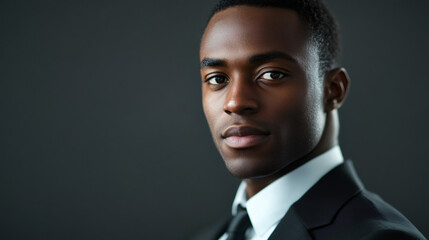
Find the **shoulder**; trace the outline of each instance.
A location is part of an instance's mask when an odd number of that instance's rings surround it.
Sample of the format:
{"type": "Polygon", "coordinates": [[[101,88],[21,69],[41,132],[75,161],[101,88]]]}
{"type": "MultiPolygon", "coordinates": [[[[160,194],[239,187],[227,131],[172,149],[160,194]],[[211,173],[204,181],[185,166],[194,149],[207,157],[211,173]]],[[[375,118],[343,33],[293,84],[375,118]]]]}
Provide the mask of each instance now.
{"type": "Polygon", "coordinates": [[[427,240],[411,223],[396,221],[385,219],[368,219],[338,231],[337,239],[350,240],[427,240]]]}
{"type": "Polygon", "coordinates": [[[422,236],[415,233],[405,231],[397,229],[382,229],[384,230],[379,230],[371,233],[363,237],[362,240],[424,240],[426,239],[422,236]]]}
{"type": "Polygon", "coordinates": [[[382,240],[386,239],[395,240],[395,239],[414,240],[425,239],[423,236],[410,221],[397,210],[383,200],[377,195],[367,191],[363,190],[347,201],[343,203],[336,213],[334,217],[330,223],[322,227],[311,230],[316,239],[368,240],[382,240]]]}
{"type": "Polygon", "coordinates": [[[382,240],[386,239],[393,240],[397,239],[406,240],[422,240],[426,239],[410,221],[396,209],[375,194],[364,190],[344,205],[337,215],[333,225],[336,225],[338,232],[341,232],[342,239],[382,240]]]}

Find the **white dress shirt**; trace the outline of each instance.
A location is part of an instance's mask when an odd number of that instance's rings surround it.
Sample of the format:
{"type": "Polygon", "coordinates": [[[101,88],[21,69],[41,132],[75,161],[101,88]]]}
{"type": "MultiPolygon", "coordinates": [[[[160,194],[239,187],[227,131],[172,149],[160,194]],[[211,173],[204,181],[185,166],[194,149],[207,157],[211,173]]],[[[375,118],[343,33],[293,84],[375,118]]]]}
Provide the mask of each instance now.
{"type": "MultiPolygon", "coordinates": [[[[311,160],[294,170],[276,180],[249,199],[247,199],[246,192],[246,183],[242,181],[237,191],[232,208],[232,215],[236,215],[237,206],[241,205],[246,208],[252,225],[246,230],[246,240],[267,240],[277,226],[280,221],[286,214],[291,205],[298,200],[322,177],[331,170],[343,162],[343,156],[339,146],[336,146],[311,160]]],[[[221,240],[227,240],[227,232],[218,239],[221,240]]]]}

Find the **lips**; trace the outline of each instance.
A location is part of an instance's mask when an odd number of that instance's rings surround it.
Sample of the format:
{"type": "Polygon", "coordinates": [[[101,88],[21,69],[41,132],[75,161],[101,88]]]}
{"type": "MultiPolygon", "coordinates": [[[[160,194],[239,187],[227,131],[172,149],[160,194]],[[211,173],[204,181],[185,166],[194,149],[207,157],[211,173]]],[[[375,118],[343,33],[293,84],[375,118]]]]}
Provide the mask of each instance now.
{"type": "Polygon", "coordinates": [[[222,137],[226,145],[232,148],[241,149],[253,147],[266,141],[269,135],[269,132],[254,126],[246,125],[234,125],[229,127],[223,132],[222,137]]]}

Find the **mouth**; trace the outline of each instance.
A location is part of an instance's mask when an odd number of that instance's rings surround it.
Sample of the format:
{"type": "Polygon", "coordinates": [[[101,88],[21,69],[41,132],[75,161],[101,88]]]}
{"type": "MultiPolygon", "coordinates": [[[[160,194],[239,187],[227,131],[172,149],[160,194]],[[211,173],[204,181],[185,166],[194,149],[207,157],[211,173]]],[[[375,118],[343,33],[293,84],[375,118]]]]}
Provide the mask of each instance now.
{"type": "Polygon", "coordinates": [[[236,149],[243,149],[253,147],[266,141],[270,133],[267,131],[254,126],[246,125],[232,125],[225,130],[222,135],[222,138],[224,142],[228,147],[236,149]]]}

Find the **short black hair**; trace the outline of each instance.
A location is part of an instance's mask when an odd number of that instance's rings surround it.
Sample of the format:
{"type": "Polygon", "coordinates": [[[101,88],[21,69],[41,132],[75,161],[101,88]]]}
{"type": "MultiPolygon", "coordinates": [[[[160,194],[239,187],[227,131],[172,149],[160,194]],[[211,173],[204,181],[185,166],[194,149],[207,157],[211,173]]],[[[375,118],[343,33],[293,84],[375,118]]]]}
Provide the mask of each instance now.
{"type": "Polygon", "coordinates": [[[295,11],[307,28],[310,37],[317,45],[320,63],[320,72],[323,73],[337,67],[340,53],[338,30],[338,25],[332,14],[321,0],[220,0],[214,7],[210,15],[209,20],[218,12],[234,6],[243,5],[261,7],[267,7],[284,8],[295,11]]]}

